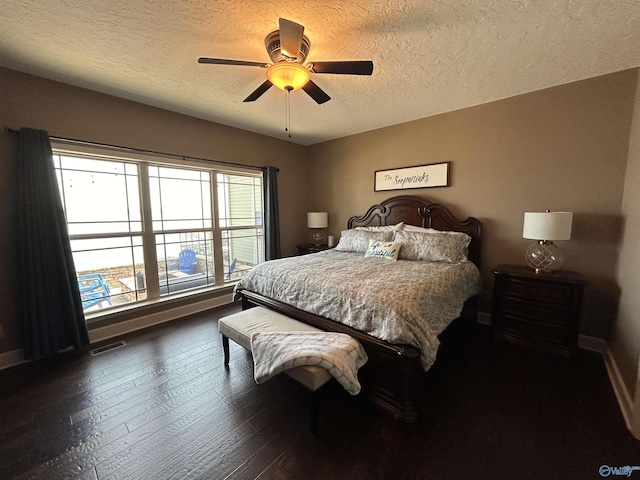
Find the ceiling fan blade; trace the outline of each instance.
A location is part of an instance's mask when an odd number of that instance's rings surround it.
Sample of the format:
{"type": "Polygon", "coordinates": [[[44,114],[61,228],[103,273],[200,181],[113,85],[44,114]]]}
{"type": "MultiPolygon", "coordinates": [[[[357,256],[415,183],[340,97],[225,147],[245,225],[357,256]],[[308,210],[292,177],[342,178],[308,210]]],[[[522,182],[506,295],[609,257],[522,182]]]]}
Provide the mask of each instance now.
{"type": "Polygon", "coordinates": [[[263,83],[246,98],[242,101],[245,102],[252,102],[256,100],[263,94],[273,85],[271,81],[267,80],[263,83]]]}
{"type": "Polygon", "coordinates": [[[256,62],[237,60],[222,59],[214,58],[201,57],[198,59],[198,63],[205,64],[231,65],[242,66],[256,66],[264,68],[268,68],[269,64],[262,62],[256,62]]]}
{"type": "Polygon", "coordinates": [[[279,25],[280,47],[281,53],[291,58],[298,58],[303,38],[304,26],[283,18],[279,18],[279,25]]]}
{"type": "Polygon", "coordinates": [[[327,94],[310,79],[302,88],[316,103],[321,104],[325,103],[332,98],[327,94]]]}
{"type": "Polygon", "coordinates": [[[312,70],[314,73],[361,75],[371,75],[373,71],[373,61],[330,61],[328,62],[312,62],[312,70]]]}

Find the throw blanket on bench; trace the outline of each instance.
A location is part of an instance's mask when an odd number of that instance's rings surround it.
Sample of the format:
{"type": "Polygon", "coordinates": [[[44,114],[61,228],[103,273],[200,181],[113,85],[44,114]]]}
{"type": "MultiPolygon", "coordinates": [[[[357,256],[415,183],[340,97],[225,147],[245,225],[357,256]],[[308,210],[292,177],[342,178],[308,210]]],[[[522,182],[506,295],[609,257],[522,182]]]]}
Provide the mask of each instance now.
{"type": "Polygon", "coordinates": [[[260,332],[252,334],[251,343],[254,362],[254,376],[257,383],[263,383],[277,374],[292,368],[305,365],[313,365],[326,369],[351,395],[357,395],[360,391],[361,387],[357,377],[357,370],[369,360],[366,353],[358,341],[346,334],[330,332],[260,332]]]}

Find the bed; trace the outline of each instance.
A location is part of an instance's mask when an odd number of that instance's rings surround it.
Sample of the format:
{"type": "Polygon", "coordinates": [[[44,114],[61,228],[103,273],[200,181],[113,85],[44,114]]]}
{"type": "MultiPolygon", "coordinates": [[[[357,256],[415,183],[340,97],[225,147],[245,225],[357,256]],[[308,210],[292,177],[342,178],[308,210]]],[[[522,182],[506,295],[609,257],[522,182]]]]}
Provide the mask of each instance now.
{"type": "Polygon", "coordinates": [[[349,231],[343,238],[374,237],[378,235],[408,238],[414,233],[395,233],[413,226],[450,232],[461,232],[467,235],[466,255],[469,261],[434,262],[412,261],[408,247],[405,259],[394,262],[378,258],[368,258],[341,239],[336,249],[299,257],[294,257],[266,262],[256,267],[236,285],[236,295],[241,297],[244,309],[261,305],[327,331],[347,333],[361,342],[370,359],[358,374],[363,388],[361,394],[402,422],[414,422],[417,417],[416,403],[424,385],[425,372],[434,364],[442,336],[456,325],[474,323],[480,287],[479,265],[480,261],[482,226],[476,218],[458,219],[444,206],[416,196],[398,196],[372,206],[364,215],[351,217],[348,222],[349,231]],[[399,297],[397,305],[392,304],[389,297],[399,297]]]}

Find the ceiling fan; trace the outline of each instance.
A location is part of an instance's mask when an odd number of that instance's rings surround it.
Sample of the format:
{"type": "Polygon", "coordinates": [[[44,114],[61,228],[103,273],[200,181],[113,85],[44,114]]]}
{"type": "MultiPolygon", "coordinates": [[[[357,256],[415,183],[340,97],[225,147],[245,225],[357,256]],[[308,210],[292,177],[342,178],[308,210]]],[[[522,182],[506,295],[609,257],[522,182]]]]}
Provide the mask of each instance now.
{"type": "Polygon", "coordinates": [[[313,62],[303,66],[310,49],[309,39],[304,34],[304,26],[283,18],[279,18],[279,29],[268,34],[265,39],[265,47],[273,64],[258,62],[201,57],[197,63],[208,64],[246,66],[252,66],[266,68],[267,79],[243,101],[252,102],[256,100],[274,85],[282,90],[289,92],[302,88],[318,105],[326,102],[332,98],[310,79],[312,74],[336,74],[359,75],[371,75],[373,71],[373,61],[331,61],[313,62]]]}

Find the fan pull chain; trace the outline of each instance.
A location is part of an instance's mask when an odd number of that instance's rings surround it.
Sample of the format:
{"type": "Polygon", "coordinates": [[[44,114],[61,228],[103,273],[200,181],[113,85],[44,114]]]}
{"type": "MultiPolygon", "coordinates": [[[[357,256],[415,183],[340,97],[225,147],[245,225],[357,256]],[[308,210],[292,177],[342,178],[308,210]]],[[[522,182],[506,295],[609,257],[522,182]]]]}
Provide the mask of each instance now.
{"type": "Polygon", "coordinates": [[[286,115],[285,122],[285,132],[287,132],[289,138],[291,138],[290,123],[291,119],[290,112],[290,94],[293,88],[289,86],[285,87],[285,117],[286,115]]]}

